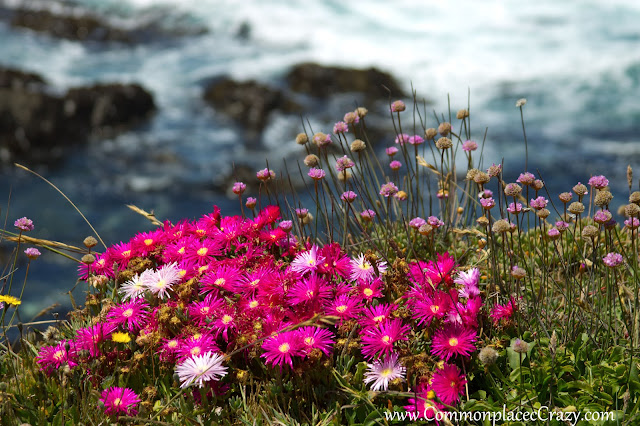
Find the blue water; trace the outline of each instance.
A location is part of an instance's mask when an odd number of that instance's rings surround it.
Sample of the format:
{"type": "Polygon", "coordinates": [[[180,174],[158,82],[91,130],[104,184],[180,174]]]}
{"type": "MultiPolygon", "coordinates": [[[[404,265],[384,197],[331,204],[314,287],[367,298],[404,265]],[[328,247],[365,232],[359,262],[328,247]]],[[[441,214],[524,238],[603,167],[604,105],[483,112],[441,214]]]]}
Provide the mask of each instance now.
{"type": "MultiPolygon", "coordinates": [[[[40,171],[75,201],[109,244],[124,240],[148,226],[146,221],[123,206],[132,202],[166,219],[194,218],[210,211],[213,204],[221,205],[226,213],[237,214],[237,202],[211,188],[237,163],[263,167],[265,157],[278,169],[282,158],[299,152],[291,140],[300,129],[299,120],[275,116],[259,146],[248,145],[236,127],[201,101],[204,80],[223,74],[277,85],[290,66],[305,61],[360,67],[375,66],[396,76],[408,92],[412,86],[440,112],[445,112],[449,94],[453,111],[466,106],[470,89],[473,124],[478,141],[487,126],[486,163],[505,161],[506,174],[514,178],[524,169],[524,149],[519,113],[514,101],[525,96],[530,170],[539,169],[554,195],[595,174],[607,174],[619,204],[624,203],[626,165],[631,164],[640,174],[640,4],[626,1],[515,1],[363,1],[243,0],[171,0],[76,0],[65,5],[80,5],[124,27],[151,20],[172,30],[208,29],[208,33],[132,46],[84,44],[50,38],[0,24],[0,56],[3,65],[10,65],[40,73],[59,91],[75,85],[104,81],[138,82],[153,91],[159,110],[153,119],[143,127],[110,140],[92,143],[75,151],[61,168],[40,171]],[[249,38],[237,37],[240,29],[248,24],[249,38]]],[[[10,219],[26,215],[35,219],[37,236],[78,244],[91,231],[60,195],[32,176],[16,171],[3,174],[0,197],[4,201],[12,188],[10,219]]],[[[74,285],[74,266],[49,253],[33,266],[24,308],[33,312],[52,302],[68,300],[63,293],[74,285]]],[[[330,129],[331,121],[313,121],[318,128],[330,129]]],[[[346,111],[329,111],[336,122],[346,111]]],[[[43,7],[58,7],[56,2],[42,2],[43,7]]]]}

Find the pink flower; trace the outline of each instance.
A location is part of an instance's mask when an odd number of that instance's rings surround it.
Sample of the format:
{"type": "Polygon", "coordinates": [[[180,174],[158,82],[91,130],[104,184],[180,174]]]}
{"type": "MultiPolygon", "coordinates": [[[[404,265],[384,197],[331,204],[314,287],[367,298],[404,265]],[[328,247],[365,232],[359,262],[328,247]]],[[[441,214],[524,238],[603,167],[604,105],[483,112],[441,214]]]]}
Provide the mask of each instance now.
{"type": "Polygon", "coordinates": [[[434,319],[443,319],[447,314],[451,305],[451,297],[446,293],[437,289],[433,295],[425,296],[423,300],[418,300],[413,303],[414,312],[413,314],[413,318],[418,320],[419,325],[425,323],[429,326],[434,319]]]}
{"type": "Polygon", "coordinates": [[[380,195],[387,197],[395,195],[398,191],[398,187],[392,182],[388,182],[388,183],[383,184],[380,189],[380,195]]]}
{"type": "Polygon", "coordinates": [[[371,210],[372,209],[368,209],[361,212],[360,213],[361,218],[365,221],[367,222],[371,222],[376,215],[375,211],[371,210]]]}
{"type": "Polygon", "coordinates": [[[128,388],[116,387],[110,387],[102,392],[101,395],[100,401],[104,404],[105,414],[110,415],[116,415],[124,414],[128,416],[135,416],[137,412],[136,406],[140,403],[140,399],[134,391],[128,388]]]}
{"type": "Polygon", "coordinates": [[[57,369],[64,364],[66,364],[71,368],[77,365],[77,353],[74,342],[62,339],[56,346],[46,346],[41,349],[36,357],[36,362],[41,365],[40,371],[41,370],[45,371],[48,375],[52,373],[54,369],[57,369]]]}
{"type": "Polygon", "coordinates": [[[495,202],[493,198],[484,198],[480,199],[480,201],[481,204],[484,209],[488,210],[494,207],[495,206],[495,202]]]}
{"type": "Polygon", "coordinates": [[[462,145],[462,150],[468,152],[477,150],[478,146],[476,142],[472,140],[466,140],[462,145]]]}
{"type": "Polygon", "coordinates": [[[415,217],[417,218],[414,218],[409,221],[409,225],[411,228],[418,229],[420,228],[420,226],[427,224],[427,221],[419,217],[415,217]]]}
{"type": "Polygon", "coordinates": [[[478,296],[480,292],[478,285],[480,277],[480,272],[478,268],[472,268],[467,271],[459,272],[458,277],[453,281],[457,284],[463,285],[464,289],[459,291],[459,296],[467,298],[478,296]]]}
{"type": "Polygon", "coordinates": [[[599,176],[594,176],[589,179],[588,184],[593,187],[597,189],[602,189],[608,186],[609,182],[607,178],[606,177],[602,175],[597,175],[599,176]]]}
{"type": "Polygon", "coordinates": [[[33,221],[32,220],[25,217],[23,217],[18,219],[14,222],[14,226],[24,232],[26,232],[30,231],[34,229],[33,221]]]}
{"type": "Polygon", "coordinates": [[[341,133],[345,133],[349,131],[348,124],[342,121],[335,123],[335,124],[333,128],[333,133],[336,134],[341,133]]]}
{"type": "Polygon", "coordinates": [[[460,400],[460,395],[464,394],[465,385],[467,382],[466,378],[461,373],[457,366],[452,364],[445,364],[442,369],[437,370],[434,374],[432,379],[431,386],[441,401],[447,405],[452,405],[460,400]]]}
{"type": "Polygon", "coordinates": [[[335,299],[327,306],[326,311],[327,314],[337,316],[339,317],[341,321],[347,320],[351,318],[355,318],[361,310],[362,306],[360,300],[351,297],[347,294],[342,294],[335,299]]]}
{"type": "Polygon", "coordinates": [[[357,195],[355,192],[351,191],[345,191],[341,196],[341,200],[342,200],[348,203],[351,203],[356,199],[357,195]]]}
{"type": "Polygon", "coordinates": [[[531,185],[535,181],[535,177],[531,172],[526,172],[521,174],[520,175],[516,181],[516,182],[521,183],[521,184],[526,186],[531,185]]]}
{"type": "Polygon", "coordinates": [[[420,145],[424,143],[424,138],[418,135],[414,135],[409,138],[408,143],[412,145],[420,145]]]}
{"type": "Polygon", "coordinates": [[[345,155],[342,157],[337,159],[336,162],[336,170],[339,172],[344,172],[346,169],[351,168],[355,166],[355,164],[350,158],[345,155]]]}
{"type": "Polygon", "coordinates": [[[389,165],[392,170],[396,171],[400,169],[402,165],[400,161],[394,160],[395,161],[391,161],[389,165]]]}
{"type": "Polygon", "coordinates": [[[544,197],[540,196],[535,199],[531,199],[530,202],[530,206],[536,210],[540,210],[546,208],[548,201],[544,197]]]}
{"type": "Polygon", "coordinates": [[[476,331],[455,325],[449,325],[437,331],[433,339],[431,353],[447,361],[453,356],[460,355],[467,357],[476,350],[474,343],[476,340],[476,331]]]}
{"type": "Polygon", "coordinates": [[[400,100],[397,100],[392,103],[390,108],[391,112],[401,112],[405,110],[406,108],[406,106],[404,102],[400,100]]]}
{"type": "Polygon", "coordinates": [[[404,133],[403,133],[396,136],[395,141],[396,144],[403,145],[407,142],[408,142],[410,138],[408,134],[404,133]]]}
{"type": "Polygon", "coordinates": [[[334,342],[332,333],[328,330],[313,326],[299,327],[296,331],[298,333],[301,344],[301,350],[306,354],[311,353],[314,349],[318,349],[327,356],[331,356],[334,342]]]}
{"type": "Polygon", "coordinates": [[[398,151],[398,150],[399,149],[394,146],[386,148],[385,152],[389,157],[393,157],[398,151]]]}
{"type": "Polygon", "coordinates": [[[623,263],[623,258],[621,254],[613,252],[611,252],[604,256],[603,261],[605,265],[611,268],[614,268],[618,266],[623,263]]]}
{"type": "Polygon", "coordinates": [[[383,361],[379,359],[370,364],[367,364],[368,369],[364,374],[364,383],[368,384],[372,382],[371,391],[387,391],[390,381],[397,379],[405,379],[406,368],[398,362],[398,356],[396,353],[392,353],[383,361]]]}
{"type": "MultiPolygon", "coordinates": [[[[351,267],[351,273],[350,277],[352,281],[353,280],[371,281],[375,275],[375,271],[370,261],[366,259],[365,255],[361,253],[360,255],[350,261],[351,267]]],[[[376,263],[376,268],[380,274],[384,273],[387,268],[386,262],[378,260],[376,263]]]]}
{"type": "Polygon", "coordinates": [[[632,217],[633,218],[628,218],[628,219],[624,221],[624,223],[628,228],[633,229],[640,227],[640,221],[638,218],[632,217]]]}
{"type": "Polygon", "coordinates": [[[390,354],[393,350],[393,344],[398,341],[408,340],[407,336],[410,330],[410,325],[402,325],[402,319],[396,318],[392,320],[387,320],[377,327],[371,327],[364,329],[361,337],[362,343],[362,353],[365,358],[375,358],[390,354]]]}
{"type": "Polygon", "coordinates": [[[275,179],[275,173],[274,171],[267,168],[257,171],[256,175],[258,179],[264,182],[274,179],[275,179]]]}
{"type": "Polygon", "coordinates": [[[314,244],[311,249],[303,253],[299,253],[291,263],[290,268],[294,271],[304,275],[309,272],[315,271],[318,267],[318,264],[325,260],[323,256],[318,256],[318,247],[314,244]]]}
{"type": "Polygon", "coordinates": [[[293,305],[297,305],[307,303],[319,302],[320,305],[331,297],[331,288],[326,281],[312,272],[309,276],[296,282],[289,290],[287,294],[287,300],[293,305]]]}
{"type": "Polygon", "coordinates": [[[315,180],[319,180],[323,179],[326,175],[325,171],[323,169],[315,168],[311,168],[308,173],[308,176],[315,180]]]}
{"type": "Polygon", "coordinates": [[[142,299],[134,299],[134,301],[122,303],[111,308],[106,319],[107,323],[114,328],[116,328],[122,325],[123,326],[130,331],[135,331],[143,328],[146,324],[149,314],[148,310],[149,305],[142,299]]]}
{"type": "Polygon", "coordinates": [[[233,193],[237,195],[241,195],[246,189],[246,184],[245,184],[242,182],[235,182],[233,185],[232,189],[233,193]]]}
{"type": "Polygon", "coordinates": [[[522,206],[523,207],[521,203],[515,203],[511,202],[508,207],[507,210],[509,213],[518,215],[522,210],[522,206]]]}
{"type": "Polygon", "coordinates": [[[397,309],[397,305],[393,304],[384,303],[374,306],[369,306],[362,311],[363,314],[359,320],[359,324],[365,327],[374,327],[378,326],[386,321],[390,318],[391,313],[397,309]]]}
{"type": "Polygon", "coordinates": [[[427,219],[427,223],[432,226],[432,227],[437,229],[438,228],[444,225],[444,222],[436,217],[437,216],[429,216],[427,219]]]}
{"type": "Polygon", "coordinates": [[[41,254],[39,250],[37,248],[29,247],[31,248],[27,248],[24,252],[26,255],[30,260],[34,260],[38,258],[41,254]]]}
{"type": "Polygon", "coordinates": [[[266,351],[261,356],[274,367],[278,365],[281,369],[284,364],[288,364],[293,369],[293,356],[302,355],[303,348],[300,341],[300,335],[295,331],[288,331],[286,332],[282,332],[274,336],[269,338],[262,344],[262,349],[266,351]]]}
{"type": "Polygon", "coordinates": [[[252,209],[256,207],[257,202],[256,198],[252,197],[247,197],[245,204],[247,208],[252,209]]]}
{"type": "Polygon", "coordinates": [[[497,304],[494,307],[490,315],[495,326],[502,321],[508,321],[513,318],[514,314],[517,310],[517,306],[516,301],[512,298],[510,298],[509,302],[503,305],[497,304]]]}
{"type": "Polygon", "coordinates": [[[199,356],[209,352],[214,352],[219,350],[212,335],[208,334],[198,334],[190,337],[177,348],[176,353],[180,356],[181,360],[184,360],[194,356],[199,356]]]}
{"type": "Polygon", "coordinates": [[[208,273],[201,279],[202,287],[201,293],[210,292],[220,288],[231,292],[234,292],[241,279],[241,270],[233,265],[223,265],[216,268],[212,271],[208,273]]]}

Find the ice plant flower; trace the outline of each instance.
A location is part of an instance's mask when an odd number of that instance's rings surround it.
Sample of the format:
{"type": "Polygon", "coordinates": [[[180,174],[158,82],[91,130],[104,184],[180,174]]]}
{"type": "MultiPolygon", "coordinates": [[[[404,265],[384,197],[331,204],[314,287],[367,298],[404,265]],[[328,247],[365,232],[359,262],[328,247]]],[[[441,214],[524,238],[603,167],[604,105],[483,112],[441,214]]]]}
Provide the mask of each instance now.
{"type": "Polygon", "coordinates": [[[14,226],[24,232],[26,232],[30,231],[34,229],[33,221],[32,220],[25,217],[23,217],[18,219],[14,222],[14,226]]]}
{"type": "Polygon", "coordinates": [[[324,257],[318,255],[318,247],[314,244],[311,249],[303,253],[299,253],[291,263],[290,268],[294,271],[304,275],[309,272],[315,271],[320,263],[324,261],[324,257]]]}
{"type": "MultiPolygon", "coordinates": [[[[375,270],[370,261],[366,259],[365,255],[361,253],[360,255],[350,261],[351,267],[351,271],[350,278],[354,280],[371,281],[375,276],[375,270]]],[[[383,274],[387,270],[387,265],[385,261],[378,260],[376,263],[376,268],[379,274],[383,274]]]]}
{"type": "Polygon", "coordinates": [[[287,332],[282,332],[268,339],[263,343],[262,348],[265,352],[261,356],[274,367],[277,365],[281,368],[286,363],[293,369],[293,356],[297,356],[301,353],[300,336],[296,331],[289,331],[287,332]]]}
{"type": "Polygon", "coordinates": [[[176,372],[181,383],[180,387],[185,388],[193,383],[197,384],[200,388],[204,387],[204,382],[214,381],[218,381],[227,374],[227,367],[222,366],[223,356],[210,351],[203,354],[193,356],[176,366],[176,372]]]}
{"type": "Polygon", "coordinates": [[[331,356],[334,342],[333,338],[333,334],[331,331],[317,327],[311,326],[297,328],[296,332],[298,333],[302,351],[307,354],[308,354],[315,349],[319,350],[327,356],[331,356]]]}
{"type": "Polygon", "coordinates": [[[368,384],[372,382],[371,391],[387,391],[389,384],[389,382],[396,379],[405,379],[406,368],[398,362],[398,356],[396,353],[392,353],[383,361],[379,359],[374,361],[373,363],[367,363],[367,370],[364,374],[364,383],[368,384]]]}
{"type": "Polygon", "coordinates": [[[469,357],[472,352],[476,350],[474,343],[476,339],[476,331],[471,329],[454,325],[449,325],[437,331],[433,338],[431,353],[446,361],[452,357],[458,355],[469,357]]]}
{"type": "Polygon", "coordinates": [[[431,384],[432,389],[433,389],[438,397],[444,404],[451,405],[459,401],[460,397],[464,391],[467,380],[456,365],[450,364],[445,364],[442,369],[437,370],[434,374],[431,384]]]}
{"type": "Polygon", "coordinates": [[[41,366],[40,370],[44,371],[48,374],[52,373],[54,369],[57,369],[64,364],[66,364],[71,368],[77,365],[77,354],[75,350],[75,345],[70,344],[73,343],[63,339],[56,345],[43,347],[35,358],[37,363],[41,366]]]}
{"type": "Polygon", "coordinates": [[[178,267],[176,262],[164,265],[158,270],[147,273],[143,273],[140,279],[146,289],[147,289],[157,297],[163,299],[168,296],[168,292],[174,284],[178,283],[181,279],[180,270],[178,267]]]}
{"type": "Polygon", "coordinates": [[[496,304],[491,312],[490,316],[495,326],[503,320],[508,321],[513,318],[514,314],[517,310],[517,305],[514,298],[510,298],[509,302],[503,305],[496,304]]]}
{"type": "Polygon", "coordinates": [[[111,308],[107,315],[107,323],[115,328],[122,325],[128,330],[133,331],[141,329],[146,323],[148,316],[147,308],[150,306],[141,299],[135,299],[132,301],[122,303],[111,308]]]}
{"type": "Polygon", "coordinates": [[[464,289],[459,290],[459,295],[462,297],[469,298],[477,296],[480,294],[480,289],[479,291],[478,285],[480,277],[480,272],[478,268],[473,268],[467,271],[463,271],[459,273],[457,278],[453,282],[464,286],[464,289]]]}
{"type": "Polygon", "coordinates": [[[396,318],[391,320],[387,320],[377,327],[370,327],[365,329],[362,334],[362,354],[367,358],[376,358],[393,352],[393,346],[396,341],[407,340],[407,335],[410,330],[410,325],[402,325],[402,319],[396,318]]]}
{"type": "Polygon", "coordinates": [[[121,285],[118,291],[122,296],[123,300],[135,299],[139,297],[143,294],[146,289],[145,285],[140,276],[141,275],[136,274],[128,281],[121,285]]]}
{"type": "Polygon", "coordinates": [[[100,401],[104,404],[105,414],[110,415],[118,415],[123,414],[129,416],[135,416],[137,412],[136,406],[140,403],[140,399],[134,391],[128,388],[116,387],[111,387],[102,391],[100,401]]]}

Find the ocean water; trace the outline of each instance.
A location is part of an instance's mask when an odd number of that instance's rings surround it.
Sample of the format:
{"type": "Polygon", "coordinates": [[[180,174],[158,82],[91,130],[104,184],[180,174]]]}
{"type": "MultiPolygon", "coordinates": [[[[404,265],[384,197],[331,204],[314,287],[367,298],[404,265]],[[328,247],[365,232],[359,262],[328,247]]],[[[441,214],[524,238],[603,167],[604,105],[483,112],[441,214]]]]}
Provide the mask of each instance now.
{"type": "MultiPolygon", "coordinates": [[[[627,164],[640,171],[640,4],[626,1],[472,1],[400,0],[396,1],[210,0],[78,0],[29,4],[54,9],[81,7],[125,27],[151,21],[165,29],[193,34],[134,46],[89,44],[54,39],[0,23],[0,63],[42,74],[59,92],[71,86],[107,81],[138,82],[153,91],[159,111],[148,124],[118,137],[77,148],[60,168],[38,169],[76,203],[110,245],[150,227],[146,221],[123,206],[130,202],[171,220],[200,217],[218,203],[228,215],[238,213],[237,203],[213,185],[230,172],[232,163],[263,167],[265,157],[278,168],[283,157],[297,152],[291,137],[300,130],[299,120],[275,116],[258,146],[247,143],[235,126],[201,100],[205,81],[220,74],[277,85],[292,65],[309,60],[327,65],[380,68],[393,74],[409,92],[412,86],[438,112],[446,112],[449,98],[453,111],[466,106],[469,94],[475,138],[480,141],[486,128],[485,164],[504,161],[506,174],[514,179],[524,169],[524,146],[517,99],[526,97],[525,116],[529,146],[529,170],[540,172],[554,195],[595,174],[607,174],[619,205],[625,201],[627,164]]],[[[8,219],[29,215],[36,223],[35,235],[78,245],[91,230],[59,194],[32,175],[11,169],[2,173],[0,200],[10,200],[8,219]]],[[[48,253],[33,265],[25,299],[25,313],[32,313],[55,301],[68,304],[65,292],[74,285],[75,265],[48,253]]],[[[0,0],[2,4],[21,4],[20,0],[0,0]]],[[[332,111],[336,122],[346,111],[332,111]]]]}

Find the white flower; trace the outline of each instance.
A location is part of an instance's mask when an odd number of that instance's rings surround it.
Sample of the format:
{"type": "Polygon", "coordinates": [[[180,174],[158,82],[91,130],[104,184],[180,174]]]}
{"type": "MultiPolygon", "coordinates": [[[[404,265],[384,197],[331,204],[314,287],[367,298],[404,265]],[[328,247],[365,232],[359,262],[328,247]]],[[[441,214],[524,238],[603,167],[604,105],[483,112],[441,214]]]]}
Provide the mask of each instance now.
{"type": "Polygon", "coordinates": [[[196,355],[191,357],[176,367],[176,371],[181,382],[181,388],[184,388],[193,383],[197,383],[199,387],[203,387],[205,382],[212,380],[219,380],[227,374],[227,367],[222,366],[223,356],[219,354],[215,354],[209,351],[201,355],[196,355]]]}
{"type": "Polygon", "coordinates": [[[123,295],[122,299],[125,300],[138,298],[145,290],[146,288],[140,275],[136,274],[132,279],[126,282],[122,285],[118,291],[123,295]]]}
{"type": "Polygon", "coordinates": [[[170,264],[166,264],[156,271],[148,272],[149,270],[145,271],[140,278],[144,286],[154,294],[161,299],[168,295],[168,290],[175,284],[181,280],[180,270],[178,267],[176,262],[170,264]]]}
{"type": "MultiPolygon", "coordinates": [[[[351,280],[361,280],[367,282],[373,280],[375,272],[373,267],[370,262],[366,260],[365,255],[361,253],[359,256],[350,260],[351,272],[350,276],[351,280]]],[[[387,265],[385,261],[378,260],[376,263],[376,266],[379,273],[382,274],[387,270],[387,265]]]]}
{"type": "Polygon", "coordinates": [[[372,364],[367,364],[368,368],[364,375],[365,376],[364,383],[374,382],[370,390],[377,391],[381,390],[385,391],[388,390],[389,382],[395,379],[400,378],[404,380],[405,376],[406,368],[399,363],[397,354],[393,353],[384,361],[377,360],[372,364]]]}

